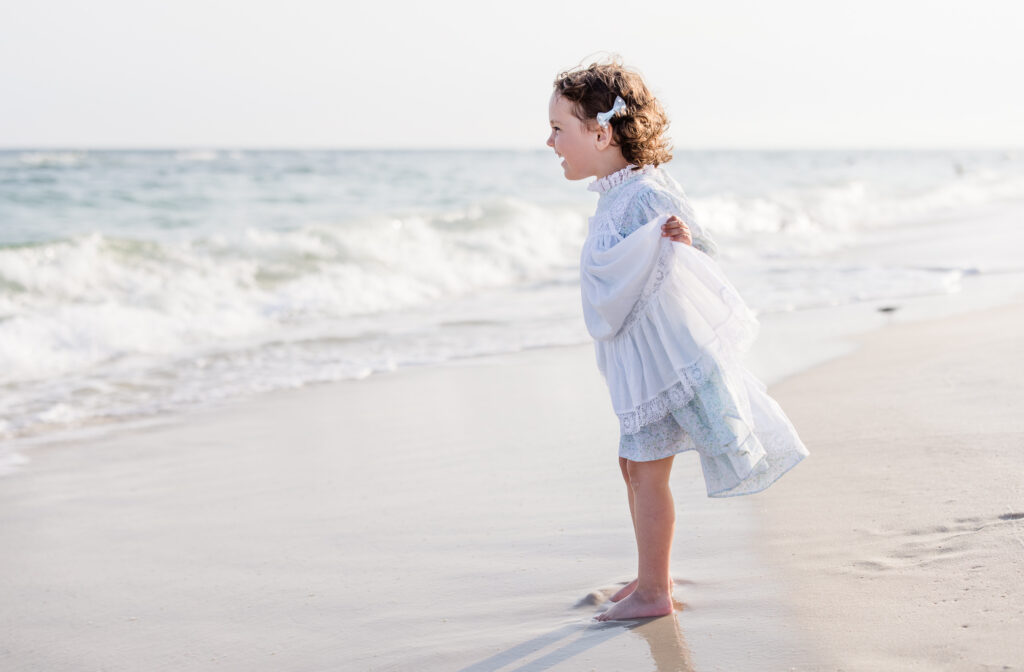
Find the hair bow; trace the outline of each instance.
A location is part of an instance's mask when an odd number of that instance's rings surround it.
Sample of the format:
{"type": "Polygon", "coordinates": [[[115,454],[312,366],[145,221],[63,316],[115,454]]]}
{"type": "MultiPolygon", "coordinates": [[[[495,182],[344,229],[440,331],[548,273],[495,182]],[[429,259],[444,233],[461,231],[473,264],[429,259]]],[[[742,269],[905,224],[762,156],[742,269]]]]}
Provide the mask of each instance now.
{"type": "Polygon", "coordinates": [[[601,127],[607,127],[609,119],[616,115],[620,111],[626,107],[626,103],[620,96],[616,96],[614,103],[611,109],[605,112],[601,112],[596,115],[597,121],[601,127]]]}

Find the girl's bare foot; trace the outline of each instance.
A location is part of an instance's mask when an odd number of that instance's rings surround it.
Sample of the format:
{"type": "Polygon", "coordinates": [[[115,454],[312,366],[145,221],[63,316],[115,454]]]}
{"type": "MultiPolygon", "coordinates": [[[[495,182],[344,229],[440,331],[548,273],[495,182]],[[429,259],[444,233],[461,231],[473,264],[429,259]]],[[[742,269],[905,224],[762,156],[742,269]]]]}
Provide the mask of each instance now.
{"type": "Polygon", "coordinates": [[[635,590],[606,611],[596,617],[598,621],[621,620],[656,617],[674,613],[674,606],[670,594],[666,592],[651,596],[643,594],[635,590]]]}
{"type": "Polygon", "coordinates": [[[612,602],[618,602],[633,592],[637,585],[639,579],[634,579],[619,590],[608,599],[612,602]]]}
{"type": "MultiPolygon", "coordinates": [[[[619,602],[634,591],[638,583],[638,579],[634,579],[624,586],[610,597],[608,601],[615,602],[619,602]]],[[[669,586],[671,587],[674,583],[673,579],[669,576],[669,586]]]]}

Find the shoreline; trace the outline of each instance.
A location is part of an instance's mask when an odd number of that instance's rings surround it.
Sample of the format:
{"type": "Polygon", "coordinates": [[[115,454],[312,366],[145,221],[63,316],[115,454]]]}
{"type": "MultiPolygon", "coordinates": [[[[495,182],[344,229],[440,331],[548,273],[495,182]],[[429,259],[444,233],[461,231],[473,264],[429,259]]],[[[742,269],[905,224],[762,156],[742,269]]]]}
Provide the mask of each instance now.
{"type": "Polygon", "coordinates": [[[638,660],[730,661],[730,669],[742,669],[744,657],[729,646],[739,640],[760,642],[778,666],[792,664],[791,651],[807,651],[797,632],[750,631],[750,621],[776,622],[785,617],[774,581],[749,551],[751,504],[738,497],[723,507],[706,497],[697,456],[678,460],[672,482],[687,523],[676,534],[680,550],[672,567],[683,604],[679,617],[638,625],[597,625],[590,621],[606,594],[627,578],[636,553],[616,456],[617,424],[589,347],[573,347],[416,370],[339,385],[275,395],[78,445],[70,441],[39,450],[31,467],[0,480],[0,544],[16,550],[0,559],[0,609],[11,629],[4,634],[11,669],[200,669],[214,661],[248,671],[337,667],[340,660],[355,669],[485,670],[528,660],[554,660],[553,670],[608,664],[629,670],[638,660]],[[763,576],[752,590],[749,575],[763,576]]]}
{"type": "MultiPolygon", "coordinates": [[[[748,358],[749,368],[768,385],[840,355],[851,353],[858,335],[890,325],[970,312],[986,307],[1009,304],[1024,296],[1024,269],[1015,253],[1021,242],[1016,222],[1024,215],[1024,202],[977,209],[966,221],[962,213],[936,222],[864,230],[860,241],[827,254],[818,262],[842,268],[863,266],[867,260],[887,268],[905,267],[908,271],[944,269],[952,274],[945,292],[869,298],[838,304],[759,314],[763,329],[748,358]],[[995,251],[987,241],[995,238],[1006,243],[995,251]],[[968,223],[974,234],[964,235],[968,223]]],[[[293,386],[256,385],[275,389],[222,396],[213,395],[199,402],[167,405],[157,412],[121,416],[115,420],[91,418],[86,423],[0,440],[0,478],[24,465],[34,446],[100,437],[142,424],[186,421],[192,414],[248,403],[265,395],[286,394],[304,389],[316,389],[429,367],[458,365],[473,358],[488,361],[545,348],[592,347],[579,314],[579,335],[560,334],[561,343],[531,346],[520,349],[403,366],[387,371],[376,370],[365,377],[306,382],[293,386]],[[579,337],[578,345],[565,343],[579,337]]],[[[554,303],[544,309],[566,315],[578,307],[578,288],[570,296],[545,296],[554,303]]],[[[743,261],[722,261],[723,270],[728,277],[743,278],[743,261]]],[[[66,412],[57,406],[55,418],[66,412]]],[[[0,418],[0,428],[11,428],[0,418]]]]}
{"type": "MultiPolygon", "coordinates": [[[[617,426],[589,345],[549,348],[463,360],[297,390],[280,391],[82,440],[41,444],[27,467],[0,479],[0,542],[11,550],[0,560],[0,609],[9,624],[4,652],[12,669],[73,670],[88,665],[120,669],[201,669],[215,662],[244,669],[301,669],[348,664],[360,669],[494,669],[515,663],[569,670],[651,661],[651,670],[684,660],[689,669],[825,669],[847,650],[831,630],[822,636],[823,605],[836,606],[819,585],[812,604],[798,598],[808,590],[806,572],[835,581],[822,559],[858,545],[836,537],[817,551],[801,545],[822,540],[816,495],[852,515],[863,502],[849,494],[877,487],[856,461],[829,470],[828,428],[814,422],[821,405],[848,395],[835,380],[868,380],[879,373],[868,349],[900,341],[903,332],[970,335],[976,319],[1001,324],[1022,311],[1020,302],[994,309],[902,324],[834,341],[851,350],[769,386],[807,444],[813,458],[761,494],[724,500],[706,498],[696,455],[681,455],[671,476],[679,513],[673,567],[682,608],[675,617],[639,624],[593,624],[589,620],[607,593],[629,578],[635,551],[615,456],[617,426]]],[[[959,534],[949,523],[920,523],[921,538],[959,534]]],[[[756,356],[770,355],[788,327],[775,323],[756,356]]],[[[844,413],[850,442],[863,435],[856,413],[844,413]]],[[[864,613],[834,627],[860,627],[864,613]]],[[[861,587],[842,597],[858,605],[861,587]]],[[[913,369],[914,347],[900,354],[913,369]]],[[[851,562],[881,562],[874,554],[851,562]]]]}
{"type": "MultiPolygon", "coordinates": [[[[985,275],[964,278],[969,287],[950,294],[910,296],[899,299],[878,299],[849,304],[760,315],[761,331],[747,359],[748,368],[769,387],[832,360],[853,353],[863,335],[880,331],[891,325],[910,324],[960,315],[1012,304],[1024,299],[1024,278],[985,275]],[[879,308],[897,306],[895,312],[881,313],[879,308]]],[[[123,432],[189,421],[192,415],[214,413],[279,396],[360,383],[369,380],[438,368],[468,366],[496,362],[545,350],[579,349],[591,351],[592,342],[574,344],[551,344],[514,351],[474,355],[372,373],[366,377],[305,384],[297,388],[280,388],[191,407],[176,408],[167,412],[138,416],[116,421],[98,422],[0,441],[0,481],[30,464],[33,450],[67,442],[99,441],[123,432]]]]}

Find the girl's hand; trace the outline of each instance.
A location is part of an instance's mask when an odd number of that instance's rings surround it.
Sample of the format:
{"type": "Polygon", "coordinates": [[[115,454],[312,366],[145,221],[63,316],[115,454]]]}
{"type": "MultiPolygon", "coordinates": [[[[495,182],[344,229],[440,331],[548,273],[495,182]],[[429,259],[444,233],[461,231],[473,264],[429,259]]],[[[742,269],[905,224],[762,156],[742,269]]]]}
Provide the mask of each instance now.
{"type": "Polygon", "coordinates": [[[692,245],[692,238],[688,227],[683,221],[674,215],[671,215],[662,227],[662,236],[670,237],[673,242],[678,242],[692,245]]]}

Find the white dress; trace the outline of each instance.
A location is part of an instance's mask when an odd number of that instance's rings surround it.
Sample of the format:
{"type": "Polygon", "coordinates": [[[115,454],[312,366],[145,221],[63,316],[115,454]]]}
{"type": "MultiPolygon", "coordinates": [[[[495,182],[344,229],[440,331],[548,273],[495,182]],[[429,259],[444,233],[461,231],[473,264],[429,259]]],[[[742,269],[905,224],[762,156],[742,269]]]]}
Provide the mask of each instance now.
{"type": "Polygon", "coordinates": [[[585,321],[594,340],[598,367],[607,382],[620,424],[619,456],[634,461],[658,460],[690,449],[699,453],[709,498],[743,495],[762,491],[809,454],[788,418],[760,381],[740,363],[758,333],[757,319],[715,262],[717,246],[696,220],[683,189],[662,169],[647,165],[637,171],[631,166],[593,182],[588,188],[601,194],[581,252],[581,286],[585,321]],[[672,213],[684,221],[691,231],[693,247],[661,236],[661,227],[672,213]]]}

